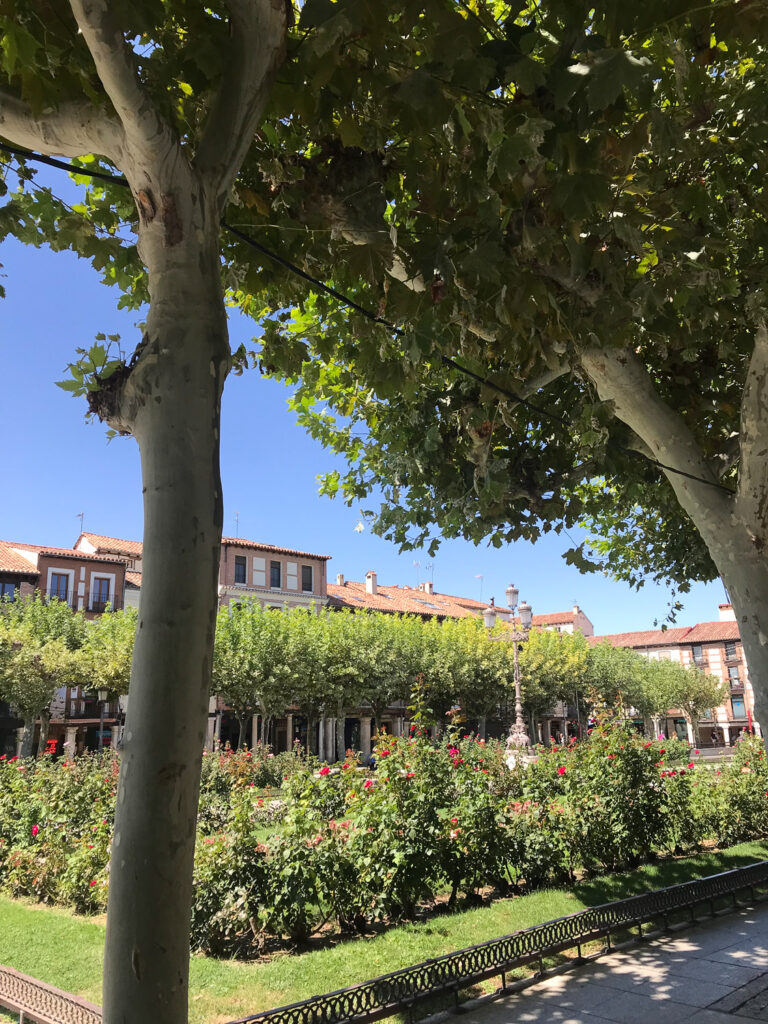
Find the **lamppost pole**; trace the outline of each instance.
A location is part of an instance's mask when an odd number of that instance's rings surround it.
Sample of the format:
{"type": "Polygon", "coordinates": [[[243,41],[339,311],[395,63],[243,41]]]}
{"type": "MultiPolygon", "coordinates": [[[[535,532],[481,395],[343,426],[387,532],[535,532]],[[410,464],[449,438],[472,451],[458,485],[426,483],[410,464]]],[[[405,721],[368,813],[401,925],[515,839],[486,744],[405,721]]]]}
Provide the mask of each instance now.
{"type": "Polygon", "coordinates": [[[511,583],[505,590],[508,606],[510,610],[514,628],[515,616],[518,611],[523,632],[519,634],[515,631],[513,635],[513,674],[515,690],[515,721],[508,736],[507,745],[522,751],[530,748],[531,742],[527,732],[523,715],[519,662],[518,643],[527,638],[532,622],[532,607],[526,602],[521,602],[518,606],[519,596],[519,590],[511,583]]]}
{"type": "MultiPolygon", "coordinates": [[[[532,622],[532,607],[526,602],[521,602],[518,606],[519,590],[511,583],[505,591],[509,611],[512,619],[513,631],[511,638],[513,645],[513,678],[515,690],[515,720],[509,731],[506,746],[521,755],[530,749],[531,743],[526,727],[523,712],[520,675],[518,643],[527,639],[532,622]],[[519,611],[522,633],[518,633],[515,627],[515,616],[519,611]]],[[[491,605],[483,614],[485,624],[490,630],[495,625],[496,611],[491,598],[491,605]]]]}

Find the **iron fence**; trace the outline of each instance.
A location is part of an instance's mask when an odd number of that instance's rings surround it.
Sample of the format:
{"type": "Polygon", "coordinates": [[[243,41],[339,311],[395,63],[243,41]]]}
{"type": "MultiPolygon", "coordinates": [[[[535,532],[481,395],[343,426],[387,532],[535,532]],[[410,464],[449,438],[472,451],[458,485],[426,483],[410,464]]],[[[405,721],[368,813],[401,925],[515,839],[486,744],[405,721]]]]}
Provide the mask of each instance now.
{"type": "MultiPolygon", "coordinates": [[[[458,1005],[471,987],[497,975],[502,978],[502,991],[507,990],[507,972],[534,963],[542,973],[544,959],[576,947],[580,959],[583,945],[603,938],[609,951],[612,936],[635,928],[642,939],[644,923],[660,921],[669,928],[669,915],[687,910],[694,921],[696,908],[704,905],[713,916],[717,911],[716,902],[727,897],[738,907],[737,894],[747,891],[751,903],[765,895],[758,890],[768,886],[768,860],[751,865],[585,910],[388,974],[361,984],[241,1018],[229,1024],[361,1024],[378,1020],[415,1006],[419,1001],[449,994],[458,1005]]],[[[101,1024],[101,1012],[99,1007],[0,964],[0,1007],[13,1010],[26,1019],[44,1024],[101,1024]]]]}
{"type": "Polygon", "coordinates": [[[605,939],[607,951],[611,949],[611,935],[630,929],[637,929],[639,939],[643,938],[643,923],[660,920],[668,929],[670,913],[688,910],[693,921],[695,908],[704,905],[714,917],[717,899],[729,896],[738,907],[737,894],[748,890],[751,902],[757,900],[759,887],[768,885],[768,860],[752,865],[580,911],[562,918],[405,968],[360,984],[238,1019],[229,1024],[339,1024],[372,1022],[411,1008],[419,1001],[450,994],[458,1006],[463,992],[486,979],[501,976],[503,990],[507,985],[506,972],[534,963],[542,973],[544,958],[575,948],[581,958],[582,946],[599,939],[605,939]]]}

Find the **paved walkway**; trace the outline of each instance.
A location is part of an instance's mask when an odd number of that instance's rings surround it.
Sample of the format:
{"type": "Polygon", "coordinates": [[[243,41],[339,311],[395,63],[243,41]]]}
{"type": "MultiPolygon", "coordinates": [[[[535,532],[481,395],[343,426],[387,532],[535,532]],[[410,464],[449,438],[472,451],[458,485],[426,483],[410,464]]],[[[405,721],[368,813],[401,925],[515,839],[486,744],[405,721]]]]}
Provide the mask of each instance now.
{"type": "Polygon", "coordinates": [[[768,905],[764,904],[753,910],[738,912],[619,953],[608,955],[587,965],[543,981],[522,992],[469,1010],[458,1018],[464,1024],[521,1024],[525,1022],[559,1022],[563,1024],[598,1024],[607,1020],[624,1024],[675,1024],[680,1020],[696,1024],[733,1024],[740,1020],[768,1021],[768,905]]]}

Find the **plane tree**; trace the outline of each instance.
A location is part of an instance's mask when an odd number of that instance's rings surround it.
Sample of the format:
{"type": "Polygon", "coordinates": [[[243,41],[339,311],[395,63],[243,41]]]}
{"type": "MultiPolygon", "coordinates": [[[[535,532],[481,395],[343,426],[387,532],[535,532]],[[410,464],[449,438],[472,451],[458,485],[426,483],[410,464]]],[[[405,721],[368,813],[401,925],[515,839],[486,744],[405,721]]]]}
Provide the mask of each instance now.
{"type": "Polygon", "coordinates": [[[436,58],[450,38],[482,34],[458,4],[434,0],[379,5],[321,0],[216,0],[212,4],[113,0],[23,0],[0,11],[0,139],[3,155],[0,236],[79,253],[119,292],[122,306],[140,311],[144,327],[134,344],[113,336],[79,344],[65,385],[116,433],[133,436],[140,448],[145,516],[143,583],[122,763],[109,896],[103,1006],[105,1022],[179,1024],[187,1019],[188,945],[196,807],[211,673],[222,506],[219,466],[219,409],[227,373],[244,367],[244,353],[229,351],[225,300],[256,312],[266,286],[281,290],[285,306],[302,300],[308,286],[236,233],[255,227],[262,247],[289,251],[309,268],[330,276],[338,265],[334,236],[317,225],[318,213],[340,204],[354,186],[364,207],[367,195],[359,124],[374,125],[379,146],[403,151],[414,128],[409,75],[436,58]],[[46,159],[75,161],[83,200],[67,205],[41,177],[32,151],[46,159]],[[295,126],[310,122],[326,137],[313,147],[295,126]],[[305,255],[297,255],[307,239],[323,239],[305,255]],[[405,86],[392,88],[394,67],[405,86]]]}
{"type": "Polygon", "coordinates": [[[75,357],[67,386],[118,433],[134,436],[141,453],[145,512],[144,579],[132,674],[110,881],[103,1005],[106,1024],[186,1021],[194,823],[211,672],[222,499],[219,471],[219,410],[224,378],[248,358],[228,345],[225,298],[263,323],[263,371],[303,376],[297,407],[319,437],[339,447],[354,464],[343,490],[356,502],[379,480],[386,486],[380,528],[407,544],[427,540],[432,526],[498,543],[582,518],[601,501],[578,489],[628,479],[641,499],[659,489],[668,508],[682,508],[704,541],[696,551],[702,573],[720,571],[730,585],[755,678],[760,676],[761,487],[759,391],[767,341],[759,331],[765,261],[756,257],[763,221],[759,206],[764,116],[761,105],[760,5],[649,1],[640,7],[552,0],[533,4],[306,0],[298,22],[287,0],[218,0],[211,4],[114,0],[26,0],[2,12],[0,137],[16,150],[2,171],[12,186],[0,216],[0,235],[80,253],[121,290],[121,304],[144,311],[143,335],[129,354],[104,339],[75,357]],[[23,149],[78,162],[84,200],[69,207],[41,183],[23,149]],[[311,293],[306,276],[331,280],[378,314],[407,325],[404,335],[371,321],[354,322],[328,292],[311,293]],[[637,448],[689,477],[639,461],[637,448]],[[313,405],[318,394],[343,421],[334,422],[313,405]]]}
{"type": "MultiPolygon", "coordinates": [[[[351,193],[356,167],[379,173],[366,203],[317,203],[315,215],[350,256],[333,275],[355,306],[319,287],[289,315],[266,292],[261,368],[295,384],[294,408],[311,434],[348,460],[348,470],[326,475],[324,492],[367,507],[375,530],[407,550],[459,536],[496,545],[582,524],[596,538],[566,556],[582,570],[604,570],[639,586],[649,576],[686,589],[692,581],[722,577],[733,601],[754,683],[758,718],[768,721],[768,462],[768,345],[766,281],[766,12],[757,4],[553,3],[511,11],[492,2],[473,8],[480,34],[464,33],[419,78],[408,77],[414,124],[443,124],[443,138],[428,129],[402,152],[376,149],[363,123],[355,121],[363,155],[345,167],[351,193]]],[[[312,191],[312,173],[306,168],[304,189],[312,191]]]]}

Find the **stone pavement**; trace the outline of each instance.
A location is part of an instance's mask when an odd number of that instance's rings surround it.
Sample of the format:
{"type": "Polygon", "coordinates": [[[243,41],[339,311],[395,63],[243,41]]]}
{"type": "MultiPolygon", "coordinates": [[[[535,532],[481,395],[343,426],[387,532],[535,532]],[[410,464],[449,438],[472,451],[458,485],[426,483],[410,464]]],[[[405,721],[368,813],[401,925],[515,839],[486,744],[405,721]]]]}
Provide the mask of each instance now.
{"type": "Polygon", "coordinates": [[[561,1024],[599,1024],[608,1020],[625,1024],[676,1024],[679,1020],[695,1024],[732,1024],[747,1020],[768,1021],[768,904],[735,913],[606,957],[545,980],[521,992],[495,1001],[470,1007],[461,1016],[462,1024],[522,1024],[526,1022],[557,1022],[561,1024]]]}

